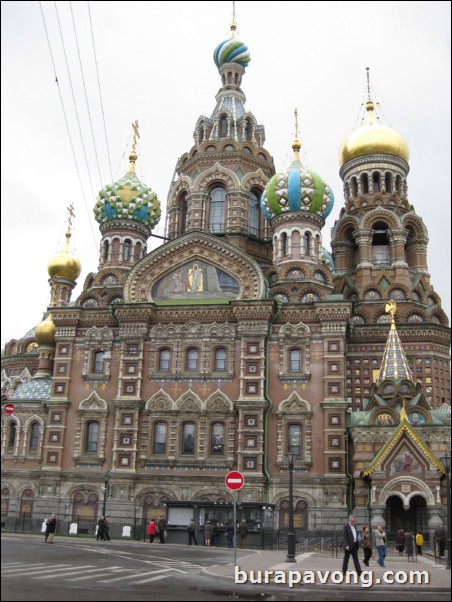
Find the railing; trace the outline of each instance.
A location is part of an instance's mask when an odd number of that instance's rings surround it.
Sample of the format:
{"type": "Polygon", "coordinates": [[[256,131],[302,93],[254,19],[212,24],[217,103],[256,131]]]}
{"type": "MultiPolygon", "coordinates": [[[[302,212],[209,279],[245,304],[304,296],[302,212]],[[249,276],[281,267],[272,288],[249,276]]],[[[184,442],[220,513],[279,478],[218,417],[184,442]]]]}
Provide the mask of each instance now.
{"type": "MultiPolygon", "coordinates": [[[[295,530],[295,535],[296,555],[308,553],[334,557],[336,558],[340,555],[342,547],[342,531],[317,531],[295,530]]],[[[276,532],[277,542],[277,549],[282,550],[287,549],[287,530],[279,530],[276,532]]]]}

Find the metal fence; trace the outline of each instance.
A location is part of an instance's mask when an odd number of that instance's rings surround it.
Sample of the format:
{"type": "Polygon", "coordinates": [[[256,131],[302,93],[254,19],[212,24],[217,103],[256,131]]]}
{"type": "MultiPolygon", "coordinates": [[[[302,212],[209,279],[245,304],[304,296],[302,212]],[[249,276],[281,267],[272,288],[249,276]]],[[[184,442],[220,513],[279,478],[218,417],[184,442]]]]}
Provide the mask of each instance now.
{"type": "MultiPolygon", "coordinates": [[[[295,534],[296,554],[308,553],[334,557],[337,558],[342,552],[342,531],[315,531],[299,530],[295,529],[295,534]]],[[[288,530],[278,530],[276,533],[276,546],[278,550],[283,550],[287,549],[288,530]]]]}

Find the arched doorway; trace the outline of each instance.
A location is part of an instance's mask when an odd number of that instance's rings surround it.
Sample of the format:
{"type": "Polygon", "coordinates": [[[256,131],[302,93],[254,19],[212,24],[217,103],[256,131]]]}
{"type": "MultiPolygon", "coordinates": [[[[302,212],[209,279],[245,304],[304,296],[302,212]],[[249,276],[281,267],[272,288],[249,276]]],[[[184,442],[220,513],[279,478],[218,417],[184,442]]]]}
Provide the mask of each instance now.
{"type": "Polygon", "coordinates": [[[397,495],[391,495],[386,502],[386,507],[384,516],[386,524],[386,532],[390,534],[394,534],[401,528],[405,530],[409,528],[415,532],[419,531],[423,532],[427,532],[427,510],[426,501],[424,497],[420,495],[413,496],[410,500],[408,509],[406,509],[401,498],[397,495]]]}

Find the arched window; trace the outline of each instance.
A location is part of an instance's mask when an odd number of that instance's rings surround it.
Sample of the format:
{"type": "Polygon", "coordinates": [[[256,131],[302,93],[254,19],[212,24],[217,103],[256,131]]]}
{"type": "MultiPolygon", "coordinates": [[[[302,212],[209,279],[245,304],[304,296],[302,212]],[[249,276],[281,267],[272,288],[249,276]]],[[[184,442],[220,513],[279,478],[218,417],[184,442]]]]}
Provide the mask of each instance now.
{"type": "Polygon", "coordinates": [[[167,426],[165,422],[157,422],[154,426],[153,450],[153,454],[166,454],[167,426]]]}
{"type": "Polygon", "coordinates": [[[99,422],[88,422],[86,428],[85,453],[96,453],[98,448],[99,432],[99,422]]]}
{"type": "Polygon", "coordinates": [[[195,423],[186,423],[183,425],[182,442],[182,454],[187,455],[194,455],[195,451],[194,437],[195,435],[195,423]]]}
{"type": "Polygon", "coordinates": [[[288,238],[286,233],[284,232],[281,237],[281,250],[282,256],[287,256],[288,252],[288,238]]]}
{"type": "Polygon", "coordinates": [[[225,190],[221,187],[217,187],[211,190],[210,197],[209,226],[210,232],[223,232],[225,220],[224,218],[225,208],[225,190]]]}
{"type": "Polygon", "coordinates": [[[131,252],[131,242],[128,240],[127,239],[124,243],[123,248],[123,261],[127,262],[130,260],[131,252]]]}
{"type": "Polygon", "coordinates": [[[401,195],[402,189],[402,180],[400,175],[397,175],[396,178],[396,191],[397,195],[401,195]]]}
{"type": "Polygon", "coordinates": [[[358,187],[356,178],[355,177],[351,179],[352,189],[352,195],[355,199],[358,194],[358,187]]]}
{"type": "Polygon", "coordinates": [[[215,362],[214,367],[215,371],[225,371],[226,369],[226,358],[227,356],[226,351],[224,348],[220,348],[215,350],[215,362]]]}
{"type": "Polygon", "coordinates": [[[301,424],[288,424],[288,430],[287,453],[292,454],[296,454],[301,457],[301,424]]]}
{"type": "Polygon", "coordinates": [[[227,119],[224,115],[220,120],[220,135],[221,137],[225,137],[227,134],[228,127],[227,120],[227,119]]]}
{"type": "Polygon", "coordinates": [[[171,363],[171,354],[169,349],[163,349],[160,351],[159,358],[159,371],[170,371],[171,363]]]}
{"type": "Polygon", "coordinates": [[[104,368],[105,352],[103,351],[98,351],[94,353],[93,364],[93,372],[96,373],[102,373],[104,372],[104,368]]]}
{"type": "Polygon", "coordinates": [[[391,194],[392,194],[392,178],[391,174],[387,172],[385,175],[385,187],[386,193],[391,194]]]}
{"type": "Polygon", "coordinates": [[[189,371],[198,371],[198,358],[199,356],[198,349],[194,348],[190,348],[192,349],[188,349],[186,359],[186,370],[189,371]]]}
{"type": "Polygon", "coordinates": [[[211,455],[224,455],[224,439],[225,429],[223,423],[213,423],[211,429],[211,455]]]}
{"type": "Polygon", "coordinates": [[[15,445],[17,428],[15,423],[11,423],[10,426],[9,431],[9,435],[8,444],[9,448],[14,448],[15,445]]]}
{"type": "Polygon", "coordinates": [[[39,438],[40,429],[39,428],[39,424],[36,422],[34,422],[31,427],[30,437],[29,448],[31,450],[35,450],[38,448],[39,438]]]}
{"type": "Polygon", "coordinates": [[[289,371],[292,372],[301,372],[302,369],[301,364],[301,350],[299,349],[291,349],[289,352],[289,371]]]}
{"type": "Polygon", "coordinates": [[[255,192],[251,192],[248,203],[248,230],[249,234],[255,236],[259,236],[259,223],[260,219],[259,204],[259,199],[255,192]]]}
{"type": "Polygon", "coordinates": [[[106,261],[108,260],[109,252],[109,243],[108,241],[104,241],[103,252],[103,257],[104,261],[106,261]]]}
{"type": "Polygon", "coordinates": [[[368,176],[365,172],[361,177],[362,192],[363,194],[367,194],[369,191],[369,183],[368,176]]]}
{"type": "Polygon", "coordinates": [[[184,194],[183,194],[180,200],[180,234],[182,234],[186,232],[188,223],[188,205],[186,197],[188,195],[184,194]]]}
{"type": "Polygon", "coordinates": [[[380,192],[380,174],[377,172],[373,172],[372,176],[373,188],[374,192],[376,193],[380,192]]]}
{"type": "Polygon", "coordinates": [[[372,257],[374,265],[391,265],[390,246],[388,234],[388,228],[386,224],[380,221],[373,226],[374,234],[373,232],[372,249],[372,257]]]}
{"type": "Polygon", "coordinates": [[[307,234],[306,232],[303,238],[304,242],[304,254],[306,255],[310,255],[310,250],[311,236],[309,232],[307,234]]]}

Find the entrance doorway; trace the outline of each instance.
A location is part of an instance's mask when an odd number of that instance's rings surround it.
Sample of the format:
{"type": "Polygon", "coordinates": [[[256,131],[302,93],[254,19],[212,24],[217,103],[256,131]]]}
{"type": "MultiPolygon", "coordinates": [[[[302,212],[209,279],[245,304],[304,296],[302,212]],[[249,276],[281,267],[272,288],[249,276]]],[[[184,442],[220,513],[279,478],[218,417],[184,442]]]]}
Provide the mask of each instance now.
{"type": "Polygon", "coordinates": [[[425,533],[427,530],[427,508],[425,498],[420,495],[416,495],[410,499],[410,506],[408,510],[404,508],[402,499],[398,495],[393,495],[387,499],[385,512],[386,532],[394,536],[398,530],[402,528],[405,532],[409,527],[415,533],[419,531],[425,533]]]}

